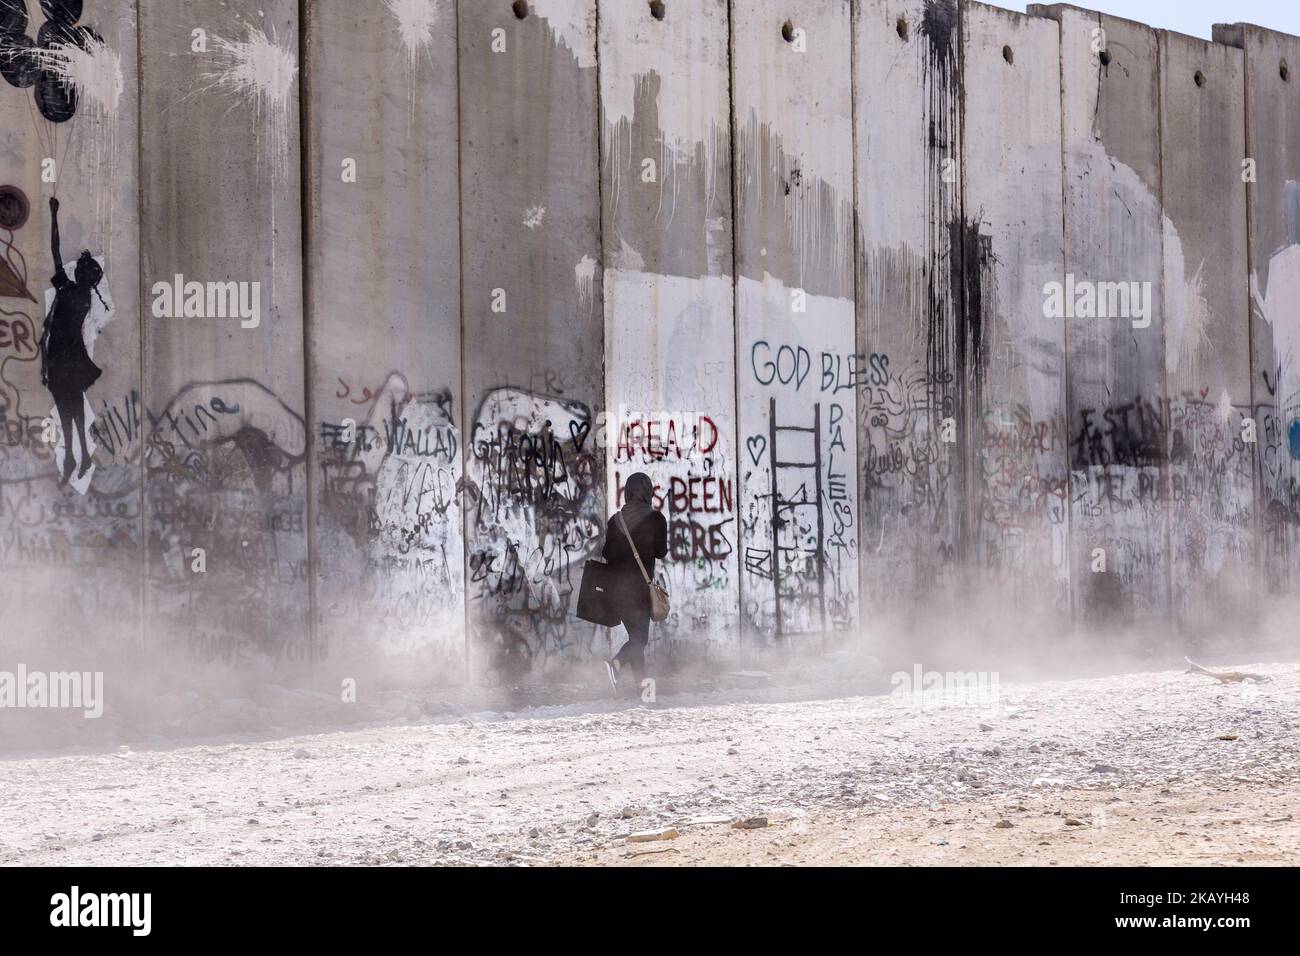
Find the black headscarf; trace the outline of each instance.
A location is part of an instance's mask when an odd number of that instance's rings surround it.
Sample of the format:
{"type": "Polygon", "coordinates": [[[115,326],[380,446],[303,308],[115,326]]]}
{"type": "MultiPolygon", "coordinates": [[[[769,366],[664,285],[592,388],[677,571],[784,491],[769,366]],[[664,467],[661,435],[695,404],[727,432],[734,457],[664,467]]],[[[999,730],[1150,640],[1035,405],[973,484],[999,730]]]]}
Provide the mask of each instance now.
{"type": "Polygon", "coordinates": [[[630,531],[654,511],[653,501],[654,487],[651,478],[642,471],[630,476],[623,489],[625,502],[621,509],[622,518],[630,531]]]}

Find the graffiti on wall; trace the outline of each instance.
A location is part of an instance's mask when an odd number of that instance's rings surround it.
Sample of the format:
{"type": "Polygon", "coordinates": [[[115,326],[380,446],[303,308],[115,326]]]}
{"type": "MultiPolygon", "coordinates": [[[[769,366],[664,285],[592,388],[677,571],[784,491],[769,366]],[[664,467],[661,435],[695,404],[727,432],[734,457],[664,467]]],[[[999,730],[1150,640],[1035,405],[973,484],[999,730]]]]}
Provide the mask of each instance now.
{"type": "Polygon", "coordinates": [[[604,453],[596,446],[591,408],[577,401],[511,388],[490,390],[477,407],[467,449],[468,593],[470,628],[476,651],[486,655],[491,670],[517,675],[554,661],[587,659],[597,652],[598,628],[573,617],[584,560],[598,556],[605,528],[603,493],[604,453]]]}
{"type": "Polygon", "coordinates": [[[742,416],[742,500],[740,513],[747,622],[760,634],[777,639],[852,628],[857,622],[858,548],[856,473],[857,392],[865,367],[851,351],[842,354],[793,341],[775,342],[762,339],[750,343],[741,405],[758,413],[742,416]]]}
{"type": "Polygon", "coordinates": [[[61,485],[67,485],[76,473],[78,491],[84,493],[89,483],[89,473],[93,466],[87,435],[88,391],[102,375],[102,369],[93,361],[94,342],[99,330],[112,318],[112,309],[100,288],[104,276],[103,263],[86,250],[81,253],[70,273],[63,263],[58,225],[59,201],[51,197],[51,237],[54,265],[53,290],[47,293],[47,313],[40,341],[41,381],[53,397],[62,435],[55,455],[61,471],[61,485]],[[101,311],[96,321],[91,321],[92,307],[97,301],[101,311]]]}
{"type": "Polygon", "coordinates": [[[431,649],[445,660],[463,657],[464,562],[461,504],[462,449],[450,391],[413,392],[405,376],[393,371],[375,391],[338,376],[334,397],[354,413],[320,426],[320,613],[327,623],[323,636],[322,656],[332,653],[329,641],[346,641],[362,652],[399,653],[431,649]]]}
{"type": "MultiPolygon", "coordinates": [[[[1252,315],[1258,334],[1255,376],[1255,415],[1258,426],[1258,453],[1261,498],[1259,506],[1265,554],[1277,559],[1300,552],[1300,357],[1300,324],[1295,320],[1296,303],[1300,301],[1300,182],[1288,179],[1279,198],[1285,241],[1269,254],[1265,269],[1251,273],[1251,295],[1252,315]]],[[[1276,570],[1269,573],[1279,585],[1288,579],[1289,571],[1276,570]]]]}
{"type": "Polygon", "coordinates": [[[0,186],[0,299],[11,300],[0,304],[0,422],[4,423],[6,433],[4,445],[9,448],[17,445],[23,430],[21,380],[16,376],[21,364],[39,362],[40,351],[38,325],[24,299],[34,304],[38,301],[28,286],[28,269],[26,260],[15,241],[15,233],[27,223],[30,215],[30,203],[21,189],[12,185],[0,186]]]}
{"type": "Polygon", "coordinates": [[[258,660],[304,659],[309,653],[304,626],[307,575],[305,481],[306,431],[304,419],[267,386],[248,378],[188,384],[155,411],[128,402],[135,413],[144,415],[145,455],[151,621],[160,644],[180,645],[198,661],[249,665],[258,660]]]}
{"type": "Polygon", "coordinates": [[[965,364],[967,329],[961,277],[960,105],[957,4],[952,0],[923,0],[859,27],[859,42],[869,46],[857,59],[859,143],[865,152],[858,166],[864,245],[859,262],[859,362],[863,365],[859,411],[862,571],[863,602],[875,612],[912,607],[919,596],[953,589],[961,541],[965,438],[965,364]],[[901,125],[900,135],[870,135],[886,121],[901,125]]]}
{"type": "Polygon", "coordinates": [[[69,0],[3,0],[0,6],[0,106],[6,115],[0,153],[22,160],[4,171],[0,193],[0,563],[7,569],[0,582],[4,597],[44,603],[50,635],[66,640],[85,633],[89,622],[114,645],[139,637],[139,468],[105,454],[96,410],[123,383],[136,379],[134,355],[120,353],[121,335],[101,336],[115,319],[109,264],[111,191],[117,107],[123,84],[118,58],[97,31],[91,4],[69,0]],[[48,190],[49,201],[34,202],[34,189],[48,190]]]}
{"type": "Polygon", "coordinates": [[[633,414],[620,418],[610,457],[611,511],[622,508],[624,483],[633,474],[644,471],[654,482],[654,505],[668,520],[668,554],[657,568],[670,592],[680,596],[656,640],[666,640],[681,652],[700,652],[711,642],[729,642],[734,621],[737,538],[736,485],[733,460],[725,451],[732,444],[713,417],[703,413],[633,414]]]}

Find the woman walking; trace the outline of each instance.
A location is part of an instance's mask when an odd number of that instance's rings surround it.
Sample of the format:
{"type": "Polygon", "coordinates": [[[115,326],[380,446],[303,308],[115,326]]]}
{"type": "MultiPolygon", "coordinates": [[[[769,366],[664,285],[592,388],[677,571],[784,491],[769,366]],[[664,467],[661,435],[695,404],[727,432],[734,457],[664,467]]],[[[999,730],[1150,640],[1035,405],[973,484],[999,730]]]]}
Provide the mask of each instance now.
{"type": "Polygon", "coordinates": [[[655,561],[667,554],[667,521],[653,506],[653,482],[647,474],[639,472],[631,476],[624,487],[624,505],[608,522],[602,556],[614,573],[613,600],[628,634],[628,640],[615,657],[606,662],[610,680],[617,691],[620,676],[625,670],[630,672],[639,686],[645,670],[644,652],[648,641],[651,616],[651,595],[646,579],[654,580],[655,561]]]}
{"type": "Polygon", "coordinates": [[[54,398],[64,437],[64,457],[61,486],[69,481],[77,464],[73,451],[73,428],[80,439],[81,456],[78,477],[84,476],[91,467],[85,428],[85,393],[103,373],[93,361],[84,345],[83,330],[91,309],[91,294],[99,296],[98,287],[104,272],[89,251],[84,251],[77,261],[72,280],[66,275],[61,253],[58,220],[59,204],[57,198],[50,198],[52,223],[51,240],[55,272],[52,281],[56,291],[52,305],[46,317],[40,343],[42,381],[54,398]]]}

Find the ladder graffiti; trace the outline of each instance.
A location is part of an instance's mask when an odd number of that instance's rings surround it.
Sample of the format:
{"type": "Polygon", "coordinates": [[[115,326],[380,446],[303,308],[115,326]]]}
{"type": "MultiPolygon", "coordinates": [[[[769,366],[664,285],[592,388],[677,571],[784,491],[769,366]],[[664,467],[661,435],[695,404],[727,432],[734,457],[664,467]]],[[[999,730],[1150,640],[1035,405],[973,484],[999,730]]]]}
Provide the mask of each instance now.
{"type": "Polygon", "coordinates": [[[813,425],[807,426],[778,424],[776,397],[771,397],[769,407],[769,457],[771,476],[773,572],[775,633],[778,640],[792,632],[787,629],[783,612],[783,603],[810,603],[816,608],[822,633],[826,630],[824,520],[822,482],[821,403],[814,403],[813,425]],[[813,509],[816,523],[815,543],[811,550],[814,557],[816,590],[810,594],[795,588],[783,595],[786,576],[783,572],[783,556],[790,555],[797,571],[805,567],[809,548],[801,547],[797,536],[792,543],[788,535],[783,539],[782,532],[788,530],[797,535],[800,530],[798,518],[802,509],[813,509]],[[813,443],[812,461],[782,460],[777,437],[784,433],[811,434],[813,443]],[[813,473],[811,498],[808,493],[809,483],[804,480],[791,497],[782,497],[780,477],[782,472],[809,471],[813,473]]]}

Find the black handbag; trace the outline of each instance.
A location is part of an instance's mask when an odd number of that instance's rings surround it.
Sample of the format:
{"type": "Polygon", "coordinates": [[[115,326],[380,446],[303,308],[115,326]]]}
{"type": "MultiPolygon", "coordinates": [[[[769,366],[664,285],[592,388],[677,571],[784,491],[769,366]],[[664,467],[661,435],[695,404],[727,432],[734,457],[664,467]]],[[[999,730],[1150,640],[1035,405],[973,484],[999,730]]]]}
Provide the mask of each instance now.
{"type": "Polygon", "coordinates": [[[580,619],[603,626],[612,627],[621,623],[622,617],[616,605],[614,587],[617,575],[606,562],[596,559],[590,559],[585,562],[580,587],[576,613],[580,619]]]}

